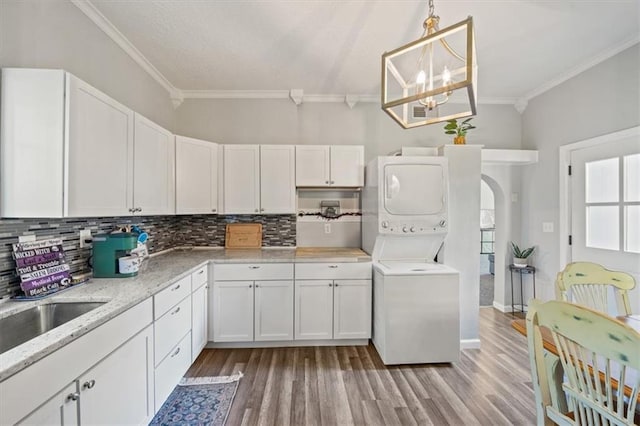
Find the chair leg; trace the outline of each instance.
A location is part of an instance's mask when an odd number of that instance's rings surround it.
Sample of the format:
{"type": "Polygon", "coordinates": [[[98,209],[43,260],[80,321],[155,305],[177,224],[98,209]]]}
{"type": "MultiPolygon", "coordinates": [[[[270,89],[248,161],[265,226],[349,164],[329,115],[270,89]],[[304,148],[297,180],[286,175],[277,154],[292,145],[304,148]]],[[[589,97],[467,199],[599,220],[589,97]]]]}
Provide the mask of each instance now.
{"type": "Polygon", "coordinates": [[[548,377],[553,378],[550,382],[550,395],[553,407],[555,407],[560,413],[564,413],[568,412],[568,408],[566,396],[562,388],[562,385],[564,373],[560,359],[555,355],[545,351],[544,358],[545,365],[548,377]]]}

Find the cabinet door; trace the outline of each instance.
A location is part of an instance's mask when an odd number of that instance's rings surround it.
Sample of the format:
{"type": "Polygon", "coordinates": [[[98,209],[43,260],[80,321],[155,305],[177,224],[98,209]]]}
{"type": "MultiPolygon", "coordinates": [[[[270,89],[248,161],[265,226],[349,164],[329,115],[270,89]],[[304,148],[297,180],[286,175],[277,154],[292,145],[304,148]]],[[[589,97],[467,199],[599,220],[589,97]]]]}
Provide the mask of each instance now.
{"type": "Polygon", "coordinates": [[[265,214],[276,214],[295,213],[296,209],[295,186],[295,147],[292,145],[262,145],[260,148],[260,197],[261,206],[260,211],[265,214]]]}
{"type": "Polygon", "coordinates": [[[209,214],[217,212],[218,192],[218,144],[180,136],[175,136],[176,148],[176,214],[209,214]]]}
{"type": "Polygon", "coordinates": [[[81,412],[81,424],[148,424],[154,413],[153,329],[149,326],[100,362],[79,379],[81,412]]]}
{"type": "Polygon", "coordinates": [[[21,425],[59,425],[63,426],[79,424],[78,386],[77,381],[74,381],[40,407],[18,423],[21,425]]]}
{"type": "Polygon", "coordinates": [[[296,186],[330,186],[330,147],[318,145],[296,145],[296,186]]]}
{"type": "Polygon", "coordinates": [[[253,331],[254,296],[253,281],[216,281],[214,284],[214,305],[213,310],[214,318],[213,322],[214,328],[214,342],[253,341],[254,336],[253,331]]]}
{"type": "Polygon", "coordinates": [[[333,282],[330,280],[295,280],[295,340],[302,340],[327,339],[332,339],[333,326],[332,324],[333,316],[333,282]]]}
{"type": "Polygon", "coordinates": [[[194,361],[198,356],[207,343],[208,339],[208,320],[207,316],[208,296],[208,285],[205,284],[193,292],[192,297],[192,361],[194,361]]]}
{"type": "Polygon", "coordinates": [[[330,182],[332,186],[347,187],[360,187],[364,186],[364,146],[331,146],[331,161],[331,177],[330,182]]]}
{"type": "Polygon", "coordinates": [[[224,177],[223,181],[224,189],[224,214],[250,214],[259,213],[260,199],[260,158],[259,145],[224,145],[224,177]]]}
{"type": "Polygon", "coordinates": [[[333,334],[333,339],[348,339],[371,338],[371,313],[372,309],[371,302],[371,280],[334,280],[334,311],[333,334]]]}
{"type": "Polygon", "coordinates": [[[134,145],[134,185],[133,206],[139,214],[146,215],[173,214],[175,210],[175,157],[174,137],[170,132],[142,116],[136,113],[135,118],[134,145]]]}
{"type": "Polygon", "coordinates": [[[255,281],[255,341],[282,340],[293,340],[293,308],[294,300],[293,281],[255,281]]]}
{"type": "Polygon", "coordinates": [[[66,150],[64,181],[67,190],[64,195],[65,216],[74,217],[101,216],[125,216],[130,214],[133,198],[133,154],[134,112],[94,88],[71,75],[67,74],[67,101],[66,115],[68,131],[65,138],[66,150]]]}

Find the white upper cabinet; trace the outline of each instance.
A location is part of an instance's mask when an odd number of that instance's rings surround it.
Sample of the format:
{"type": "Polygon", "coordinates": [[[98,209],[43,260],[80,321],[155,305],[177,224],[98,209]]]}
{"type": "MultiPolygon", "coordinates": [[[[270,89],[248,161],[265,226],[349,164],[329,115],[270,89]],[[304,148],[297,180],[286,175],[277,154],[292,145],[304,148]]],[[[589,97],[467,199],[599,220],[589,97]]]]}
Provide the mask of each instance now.
{"type": "Polygon", "coordinates": [[[280,214],[295,213],[295,147],[284,145],[224,145],[224,176],[223,180],[224,190],[224,214],[280,214]]]}
{"type": "Polygon", "coordinates": [[[176,214],[206,214],[217,213],[218,195],[218,159],[219,145],[214,143],[180,136],[175,136],[176,150],[176,214]]]}
{"type": "Polygon", "coordinates": [[[295,146],[291,145],[261,145],[260,150],[260,212],[266,214],[282,214],[295,213],[296,209],[295,180],[295,146]]]}
{"type": "Polygon", "coordinates": [[[134,169],[133,212],[144,215],[174,214],[175,210],[175,151],[173,134],[137,113],[135,117],[134,146],[134,169]]]}
{"type": "Polygon", "coordinates": [[[296,186],[330,186],[330,146],[308,145],[302,146],[298,145],[296,148],[296,186]]]}
{"type": "Polygon", "coordinates": [[[297,145],[296,150],[296,187],[359,187],[364,186],[364,146],[329,146],[307,145],[297,145]]]}
{"type": "Polygon", "coordinates": [[[224,214],[252,214],[259,213],[260,205],[260,149],[259,145],[224,145],[224,176],[223,180],[224,184],[224,214]]]}
{"type": "MultiPolygon", "coordinates": [[[[65,207],[64,216],[76,217],[91,216],[116,216],[129,215],[133,200],[133,158],[134,112],[91,86],[67,73],[67,101],[66,115],[68,130],[65,139],[67,155],[64,171],[64,182],[67,189],[64,193],[65,207]]],[[[56,164],[51,167],[61,167],[56,164]]]]}

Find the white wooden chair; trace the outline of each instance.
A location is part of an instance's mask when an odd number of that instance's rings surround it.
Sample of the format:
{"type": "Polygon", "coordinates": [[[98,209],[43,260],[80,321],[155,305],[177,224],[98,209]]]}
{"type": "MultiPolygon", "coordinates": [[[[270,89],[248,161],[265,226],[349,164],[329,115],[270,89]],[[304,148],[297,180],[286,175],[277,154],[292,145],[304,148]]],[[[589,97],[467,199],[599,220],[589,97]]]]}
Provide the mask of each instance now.
{"type": "Polygon", "coordinates": [[[533,300],[527,315],[527,334],[536,401],[537,424],[550,425],[554,423],[562,425],[633,425],[638,405],[640,383],[640,333],[612,317],[587,307],[562,301],[551,301],[544,303],[533,300]],[[562,412],[552,404],[549,389],[557,384],[552,382],[559,379],[548,374],[544,359],[544,352],[540,326],[549,329],[553,337],[565,375],[562,386],[573,408],[573,412],[562,412]],[[631,394],[626,398],[623,392],[625,382],[631,389],[631,394]],[[621,385],[614,390],[612,379],[621,385]]]}
{"type": "Polygon", "coordinates": [[[589,262],[575,262],[567,265],[564,270],[558,273],[556,280],[556,299],[574,302],[605,313],[609,312],[608,297],[611,288],[616,296],[617,310],[616,315],[631,315],[631,309],[629,301],[628,292],[635,287],[635,279],[628,273],[616,271],[611,271],[598,264],[589,262]]]}

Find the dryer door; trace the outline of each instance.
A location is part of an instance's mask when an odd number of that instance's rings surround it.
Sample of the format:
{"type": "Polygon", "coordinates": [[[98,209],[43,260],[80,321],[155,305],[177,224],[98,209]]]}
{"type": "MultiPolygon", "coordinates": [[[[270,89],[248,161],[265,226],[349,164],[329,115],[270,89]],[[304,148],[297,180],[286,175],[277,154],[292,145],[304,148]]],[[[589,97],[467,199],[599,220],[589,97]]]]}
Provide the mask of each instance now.
{"type": "Polygon", "coordinates": [[[445,170],[441,164],[386,164],[384,168],[384,208],[388,214],[401,216],[424,215],[432,215],[441,213],[446,210],[446,191],[445,170]]]}

